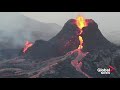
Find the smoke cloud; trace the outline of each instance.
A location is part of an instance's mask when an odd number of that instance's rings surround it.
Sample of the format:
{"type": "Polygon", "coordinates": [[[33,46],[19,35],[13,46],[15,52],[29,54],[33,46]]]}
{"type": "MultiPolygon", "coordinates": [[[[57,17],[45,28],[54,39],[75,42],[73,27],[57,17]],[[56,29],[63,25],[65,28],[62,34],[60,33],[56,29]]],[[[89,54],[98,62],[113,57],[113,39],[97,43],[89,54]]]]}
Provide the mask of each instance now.
{"type": "Polygon", "coordinates": [[[48,40],[58,33],[60,30],[61,28],[62,27],[56,24],[50,24],[44,23],[37,21],[34,20],[24,16],[18,13],[8,12],[6,12],[2,13],[4,12],[0,13],[0,49],[7,48],[19,48],[23,47],[24,44],[26,40],[33,42],[38,39],[41,39],[48,40]]]}

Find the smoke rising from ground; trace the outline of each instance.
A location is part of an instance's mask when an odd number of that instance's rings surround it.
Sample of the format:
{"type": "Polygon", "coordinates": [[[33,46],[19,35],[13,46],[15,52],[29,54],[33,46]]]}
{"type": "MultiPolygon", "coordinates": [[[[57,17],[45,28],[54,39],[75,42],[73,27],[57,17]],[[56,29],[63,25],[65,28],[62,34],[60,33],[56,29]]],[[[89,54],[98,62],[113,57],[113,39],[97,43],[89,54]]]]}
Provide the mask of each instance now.
{"type": "Polygon", "coordinates": [[[56,24],[52,24],[52,23],[50,24],[39,22],[26,17],[18,13],[13,13],[6,12],[2,13],[4,12],[0,13],[0,49],[7,48],[14,48],[23,47],[24,44],[26,40],[28,40],[32,42],[33,42],[38,39],[50,40],[49,39],[51,38],[60,31],[61,28],[62,27],[56,24]]]}

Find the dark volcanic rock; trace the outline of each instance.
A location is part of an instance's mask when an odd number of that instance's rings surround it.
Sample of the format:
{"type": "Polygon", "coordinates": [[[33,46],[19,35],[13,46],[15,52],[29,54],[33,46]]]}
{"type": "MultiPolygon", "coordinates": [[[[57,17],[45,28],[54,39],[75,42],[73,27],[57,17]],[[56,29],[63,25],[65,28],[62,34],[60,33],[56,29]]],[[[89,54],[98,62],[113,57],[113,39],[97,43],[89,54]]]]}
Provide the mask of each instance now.
{"type": "Polygon", "coordinates": [[[58,54],[56,50],[55,46],[47,41],[39,40],[37,40],[34,45],[30,48],[29,49],[26,53],[25,56],[27,58],[35,59],[42,58],[46,58],[46,59],[50,57],[56,57],[58,54]]]}
{"type": "Polygon", "coordinates": [[[0,51],[0,60],[4,59],[8,59],[12,58],[17,57],[20,50],[21,49],[3,49],[1,50],[0,51]]]}
{"type": "Polygon", "coordinates": [[[73,19],[71,19],[67,21],[62,29],[56,36],[49,40],[50,43],[54,44],[57,48],[59,55],[65,55],[66,53],[75,49],[78,48],[79,44],[80,44],[79,39],[78,37],[80,32],[79,31],[79,30],[76,25],[75,22],[77,21],[73,19]]]}
{"type": "Polygon", "coordinates": [[[106,49],[96,50],[91,51],[82,61],[83,62],[82,69],[84,72],[91,76],[95,78],[105,78],[116,77],[120,77],[119,75],[120,71],[119,69],[120,69],[119,63],[120,61],[120,50],[117,50],[117,47],[115,51],[114,51],[110,49],[106,49]],[[108,69],[110,65],[111,66],[116,70],[110,74],[103,74],[103,75],[99,72],[97,72],[98,67],[99,68],[103,68],[104,70],[104,68],[108,69]]]}
{"type": "Polygon", "coordinates": [[[84,46],[83,49],[84,51],[88,51],[88,52],[92,50],[99,49],[101,49],[112,48],[116,46],[114,45],[105,38],[102,34],[98,27],[97,22],[96,24],[93,20],[89,19],[91,20],[87,20],[91,22],[88,22],[88,26],[84,28],[83,29],[83,33],[81,35],[84,41],[83,46],[84,46]]]}

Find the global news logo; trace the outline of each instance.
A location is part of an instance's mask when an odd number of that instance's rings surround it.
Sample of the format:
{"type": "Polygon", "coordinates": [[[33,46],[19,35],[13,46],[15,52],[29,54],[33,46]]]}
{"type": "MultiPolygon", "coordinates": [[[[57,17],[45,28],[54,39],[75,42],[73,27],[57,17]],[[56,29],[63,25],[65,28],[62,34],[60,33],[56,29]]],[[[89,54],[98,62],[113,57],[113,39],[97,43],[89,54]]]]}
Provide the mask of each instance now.
{"type": "Polygon", "coordinates": [[[105,69],[101,68],[99,68],[96,70],[102,74],[110,74],[116,70],[111,66],[108,67],[110,68],[103,68],[105,69]]]}

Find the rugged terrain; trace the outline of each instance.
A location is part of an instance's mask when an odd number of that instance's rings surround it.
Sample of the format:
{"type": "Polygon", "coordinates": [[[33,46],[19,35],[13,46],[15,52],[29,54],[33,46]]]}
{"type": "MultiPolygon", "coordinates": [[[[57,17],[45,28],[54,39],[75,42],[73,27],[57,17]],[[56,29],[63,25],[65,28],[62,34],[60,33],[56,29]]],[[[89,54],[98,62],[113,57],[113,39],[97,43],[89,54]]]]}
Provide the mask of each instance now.
{"type": "Polygon", "coordinates": [[[1,60],[0,63],[0,77],[3,78],[9,77],[10,78],[119,78],[120,76],[120,48],[107,40],[102,34],[99,29],[97,23],[93,20],[88,19],[89,23],[88,22],[88,26],[83,28],[83,33],[79,35],[79,28],[76,26],[75,19],[69,19],[65,24],[61,31],[54,37],[47,41],[41,40],[37,40],[33,45],[33,46],[28,49],[26,53],[22,53],[22,48],[19,55],[20,56],[10,59],[1,60]],[[110,73],[112,74],[104,75],[100,74],[97,70],[99,68],[109,68],[111,67],[115,69],[110,73]],[[76,48],[80,45],[79,38],[79,36],[82,36],[84,41],[83,46],[84,46],[82,50],[76,48]],[[76,63],[76,57],[79,57],[77,58],[79,62],[76,63]],[[87,54],[83,54],[86,53],[87,51],[87,54]]]}

